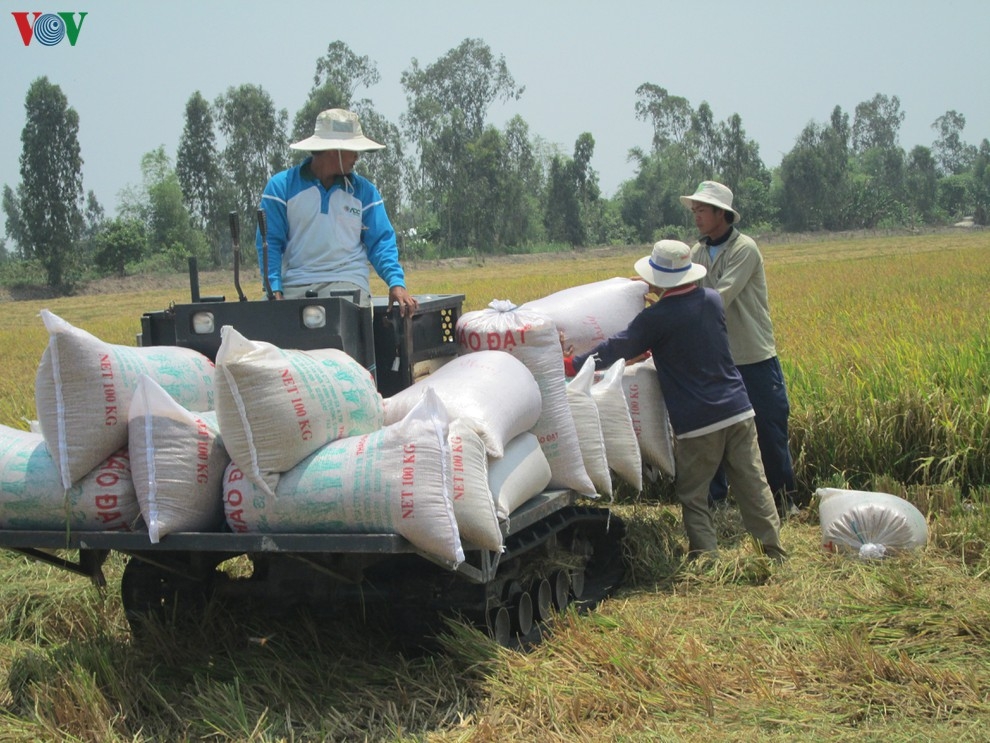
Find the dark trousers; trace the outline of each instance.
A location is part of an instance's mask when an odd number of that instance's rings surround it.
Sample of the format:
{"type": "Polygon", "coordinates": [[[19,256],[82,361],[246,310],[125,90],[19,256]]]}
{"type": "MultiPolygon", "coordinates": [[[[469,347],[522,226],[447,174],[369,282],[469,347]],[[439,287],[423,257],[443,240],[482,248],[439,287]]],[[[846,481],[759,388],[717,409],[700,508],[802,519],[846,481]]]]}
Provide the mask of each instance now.
{"type": "MultiPolygon", "coordinates": [[[[762,362],[738,366],[755,413],[758,443],[767,482],[779,506],[787,499],[792,499],[795,488],[792,460],[789,450],[788,423],[790,409],[783,374],[778,358],[775,356],[762,362]]],[[[709,490],[709,498],[713,504],[725,500],[728,487],[724,471],[721,466],[712,481],[709,490]]]]}

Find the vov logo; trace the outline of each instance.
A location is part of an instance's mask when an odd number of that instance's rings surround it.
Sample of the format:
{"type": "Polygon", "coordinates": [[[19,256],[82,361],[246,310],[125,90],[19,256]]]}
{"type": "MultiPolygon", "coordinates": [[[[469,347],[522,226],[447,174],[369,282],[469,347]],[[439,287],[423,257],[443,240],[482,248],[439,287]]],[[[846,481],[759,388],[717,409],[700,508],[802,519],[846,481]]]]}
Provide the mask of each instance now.
{"type": "Polygon", "coordinates": [[[70,45],[75,46],[87,12],[62,12],[52,13],[30,12],[12,12],[23,42],[24,46],[29,46],[33,39],[45,46],[54,46],[60,43],[63,39],[68,38],[70,45]],[[75,19],[78,14],[78,23],[75,19]]]}

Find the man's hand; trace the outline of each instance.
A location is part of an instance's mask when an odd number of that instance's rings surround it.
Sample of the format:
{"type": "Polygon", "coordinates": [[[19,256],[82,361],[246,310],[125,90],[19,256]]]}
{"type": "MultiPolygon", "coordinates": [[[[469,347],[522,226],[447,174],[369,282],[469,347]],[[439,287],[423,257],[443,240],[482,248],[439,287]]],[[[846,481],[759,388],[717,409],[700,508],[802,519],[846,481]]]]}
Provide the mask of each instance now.
{"type": "Polygon", "coordinates": [[[399,309],[399,313],[402,318],[412,314],[418,307],[418,300],[407,292],[406,288],[399,286],[390,287],[389,294],[389,312],[393,305],[397,305],[399,309]]]}

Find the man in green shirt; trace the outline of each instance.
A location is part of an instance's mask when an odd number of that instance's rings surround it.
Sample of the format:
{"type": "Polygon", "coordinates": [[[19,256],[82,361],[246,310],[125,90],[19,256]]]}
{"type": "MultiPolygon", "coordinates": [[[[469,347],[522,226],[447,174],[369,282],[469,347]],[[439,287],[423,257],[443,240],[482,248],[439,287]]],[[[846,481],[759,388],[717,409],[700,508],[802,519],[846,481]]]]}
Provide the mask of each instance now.
{"type": "MultiPolygon", "coordinates": [[[[754,240],[738,231],[739,212],[732,208],[733,193],[728,187],[714,181],[703,181],[693,195],[680,197],[682,204],[691,210],[701,238],[692,248],[692,261],[708,269],[702,284],[718,291],[724,302],[731,355],[742,376],[755,413],[759,446],[766,477],[779,509],[786,513],[796,505],[793,466],[789,450],[788,431],[789,405],[784,378],[777,354],[769,306],[763,258],[754,240]]],[[[720,471],[712,482],[710,496],[713,506],[726,498],[727,488],[724,473],[720,471]]]]}

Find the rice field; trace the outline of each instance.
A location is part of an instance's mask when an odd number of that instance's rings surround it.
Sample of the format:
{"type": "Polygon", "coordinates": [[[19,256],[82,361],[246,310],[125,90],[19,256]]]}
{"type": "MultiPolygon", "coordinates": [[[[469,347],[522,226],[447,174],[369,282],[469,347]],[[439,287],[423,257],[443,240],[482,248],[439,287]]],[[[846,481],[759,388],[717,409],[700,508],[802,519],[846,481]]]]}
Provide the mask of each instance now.
{"type": "MultiPolygon", "coordinates": [[[[721,560],[703,566],[682,561],[679,515],[662,483],[639,497],[621,491],[616,511],[627,522],[628,581],[594,613],[561,615],[542,644],[525,654],[500,647],[456,621],[430,652],[410,651],[396,632],[364,617],[346,621],[306,617],[280,623],[231,607],[216,607],[196,630],[155,627],[149,643],[133,643],[116,593],[123,557],[111,556],[104,592],[83,579],[6,552],[0,558],[0,741],[506,741],[648,741],[781,740],[983,741],[990,721],[990,367],[987,289],[990,281],[990,232],[949,232],[940,234],[765,245],[773,317],[792,404],[792,443],[801,487],[843,486],[892,492],[913,502],[928,517],[928,546],[920,552],[869,562],[822,552],[815,505],[784,523],[781,537],[792,558],[780,567],[753,552],[732,509],[720,519],[721,560]]],[[[141,313],[188,300],[184,283],[163,279],[155,290],[3,304],[6,372],[0,380],[0,423],[23,428],[34,415],[33,378],[46,341],[37,311],[45,308],[108,342],[133,343],[141,313]]],[[[465,293],[467,311],[497,298],[521,303],[563,288],[630,272],[646,248],[406,267],[415,293],[465,293]]],[[[209,276],[202,293],[232,293],[228,278],[209,276]]]]}

